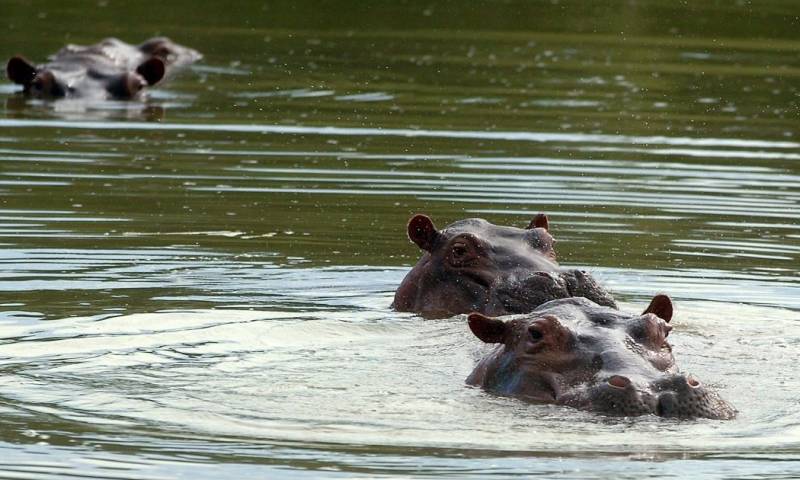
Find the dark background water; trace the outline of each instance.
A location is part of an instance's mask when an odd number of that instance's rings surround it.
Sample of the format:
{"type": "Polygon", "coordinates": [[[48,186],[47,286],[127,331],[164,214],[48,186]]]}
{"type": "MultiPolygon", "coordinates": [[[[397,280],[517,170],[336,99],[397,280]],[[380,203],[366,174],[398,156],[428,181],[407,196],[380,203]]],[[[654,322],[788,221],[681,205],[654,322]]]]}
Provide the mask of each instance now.
{"type": "Polygon", "coordinates": [[[0,437],[6,473],[21,478],[56,478],[77,472],[137,477],[296,475],[532,475],[591,478],[696,474],[705,478],[791,476],[798,468],[795,360],[798,356],[800,147],[798,137],[799,11],[793,2],[299,2],[222,4],[10,1],[0,6],[0,53],[41,61],[67,43],[89,44],[111,35],[133,43],[161,34],[202,51],[205,58],[138,102],[26,101],[10,83],[0,84],[0,437]],[[405,222],[413,213],[427,212],[439,226],[470,215],[522,227],[540,210],[549,213],[562,264],[588,267],[631,309],[640,309],[654,292],[668,292],[678,304],[676,351],[680,363],[719,388],[742,412],[735,422],[670,423],[651,418],[621,422],[483,395],[461,384],[474,362],[476,346],[458,319],[430,323],[389,310],[393,289],[419,254],[405,236],[405,222]]]}

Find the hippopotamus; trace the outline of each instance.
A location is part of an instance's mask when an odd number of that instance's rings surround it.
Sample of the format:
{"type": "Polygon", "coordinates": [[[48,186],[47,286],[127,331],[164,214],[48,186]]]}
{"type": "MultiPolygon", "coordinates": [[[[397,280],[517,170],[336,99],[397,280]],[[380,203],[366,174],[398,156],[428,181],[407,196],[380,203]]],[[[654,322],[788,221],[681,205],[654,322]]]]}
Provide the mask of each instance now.
{"type": "Polygon", "coordinates": [[[468,315],[469,329],[483,342],[498,345],[478,363],[466,382],[494,393],[516,397],[527,401],[565,405],[612,416],[634,416],[652,414],[663,417],[729,419],[735,416],[736,410],[693,376],[678,372],[670,345],[666,339],[672,329],[670,322],[673,311],[672,301],[667,295],[656,295],[642,315],[632,315],[577,297],[554,300],[543,304],[528,314],[514,316],[504,320],[475,313],[468,315]]]}
{"type": "Polygon", "coordinates": [[[165,37],[155,37],[135,46],[114,38],[109,38],[90,46],[68,45],[51,57],[49,62],[37,67],[21,56],[14,56],[8,61],[6,70],[9,79],[22,86],[25,94],[36,98],[55,99],[59,98],[130,99],[135,97],[146,87],[154,85],[162,79],[171,67],[182,66],[198,60],[201,56],[197,51],[177,44],[165,37]]]}
{"type": "Polygon", "coordinates": [[[392,306],[398,311],[417,313],[427,318],[442,318],[473,312],[494,316],[528,313],[547,301],[576,296],[585,297],[601,305],[616,307],[613,297],[584,270],[560,268],[556,260],[555,241],[549,232],[549,218],[541,213],[534,217],[526,229],[494,225],[483,219],[471,218],[455,222],[438,231],[429,216],[418,214],[411,218],[407,226],[408,237],[424,251],[423,255],[402,281],[396,292],[392,306]]]}

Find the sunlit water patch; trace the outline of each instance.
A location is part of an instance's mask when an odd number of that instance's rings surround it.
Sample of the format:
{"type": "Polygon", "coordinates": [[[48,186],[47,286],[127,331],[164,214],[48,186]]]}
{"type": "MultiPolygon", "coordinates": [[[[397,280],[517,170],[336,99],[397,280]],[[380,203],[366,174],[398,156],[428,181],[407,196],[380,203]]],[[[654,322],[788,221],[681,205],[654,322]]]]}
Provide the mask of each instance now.
{"type": "MultiPolygon", "coordinates": [[[[385,455],[381,462],[360,464],[359,473],[413,473],[395,457],[420,450],[437,451],[437,459],[417,460],[451,473],[478,468],[469,458],[512,459],[521,455],[558,456],[574,469],[591,457],[659,459],[667,469],[679,469],[686,460],[744,455],[777,460],[800,443],[796,408],[793,352],[800,341],[800,316],[783,308],[748,306],[728,297],[717,303],[681,298],[693,288],[675,291],[678,308],[672,339],[680,366],[721,391],[740,411],[736,421],[678,421],[655,418],[614,419],[560,407],[527,404],[517,400],[494,396],[463,384],[484,347],[469,333],[462,316],[433,322],[388,310],[392,288],[404,271],[288,270],[253,268],[259,277],[237,274],[232,264],[216,273],[229,282],[216,284],[209,272],[194,276],[199,297],[237,298],[250,304],[247,309],[171,309],[121,315],[113,313],[49,320],[17,318],[0,326],[0,387],[5,421],[10,427],[3,441],[27,444],[30,452],[44,445],[69,445],[69,438],[86,458],[139,459],[135,471],[158,471],[161,462],[193,463],[219,460],[224,451],[225,463],[260,465],[262,469],[291,457],[316,456],[321,448],[334,453],[325,464],[336,470],[349,470],[351,454],[385,455]],[[29,423],[30,416],[47,416],[47,423],[29,423]],[[306,300],[298,310],[298,295],[306,300]]],[[[658,287],[687,283],[645,272],[637,272],[640,283],[658,287]]],[[[595,272],[613,285],[633,285],[632,272],[595,272]]],[[[542,464],[524,466],[503,461],[496,467],[507,474],[535,473],[542,464]]],[[[647,298],[629,287],[631,300],[620,305],[624,310],[641,311],[647,298]]],[[[778,299],[784,294],[765,285],[762,294],[778,299]]],[[[701,296],[714,297],[712,289],[701,296]]]]}

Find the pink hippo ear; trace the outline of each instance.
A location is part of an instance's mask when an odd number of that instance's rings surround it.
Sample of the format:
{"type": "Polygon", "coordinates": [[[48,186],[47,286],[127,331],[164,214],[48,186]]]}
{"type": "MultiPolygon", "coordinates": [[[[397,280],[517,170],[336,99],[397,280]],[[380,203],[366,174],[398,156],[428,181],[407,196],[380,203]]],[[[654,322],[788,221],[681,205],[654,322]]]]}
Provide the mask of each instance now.
{"type": "Polygon", "coordinates": [[[549,221],[547,215],[543,213],[539,213],[534,217],[530,223],[525,229],[542,228],[545,230],[549,230],[549,221]]]}
{"type": "Polygon", "coordinates": [[[409,239],[419,246],[423,250],[430,252],[432,249],[439,234],[430,218],[425,215],[417,214],[408,222],[408,235],[409,239]]]}
{"type": "Polygon", "coordinates": [[[667,322],[671,320],[674,308],[670,297],[664,294],[659,294],[654,296],[649,305],[643,313],[643,314],[652,313],[667,322]]]}
{"type": "Polygon", "coordinates": [[[14,56],[8,61],[6,70],[9,79],[16,84],[29,85],[36,75],[37,70],[34,65],[33,65],[21,56],[14,56]]]}
{"type": "Polygon", "coordinates": [[[473,334],[486,343],[502,343],[505,338],[507,328],[506,323],[498,319],[488,317],[476,312],[468,315],[468,324],[473,334]]]}
{"type": "Polygon", "coordinates": [[[162,79],[165,73],[165,64],[160,58],[152,57],[142,63],[137,67],[136,72],[138,73],[144,78],[148,85],[153,85],[162,79]]]}

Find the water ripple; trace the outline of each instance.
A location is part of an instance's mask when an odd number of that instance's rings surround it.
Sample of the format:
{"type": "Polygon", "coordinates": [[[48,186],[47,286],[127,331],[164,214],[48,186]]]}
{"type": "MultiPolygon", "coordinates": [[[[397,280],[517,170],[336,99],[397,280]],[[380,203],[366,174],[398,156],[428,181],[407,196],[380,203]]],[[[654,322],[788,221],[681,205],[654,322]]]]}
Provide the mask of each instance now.
{"type": "Polygon", "coordinates": [[[412,129],[342,127],[325,126],[317,127],[309,126],[226,124],[193,124],[129,122],[121,121],[112,123],[81,121],[33,120],[0,119],[0,127],[11,128],[27,128],[31,127],[48,128],[104,130],[108,129],[121,130],[234,132],[247,133],[262,133],[338,136],[360,136],[379,137],[386,136],[410,138],[437,138],[524,141],[530,142],[607,143],[658,145],[675,145],[705,147],[771,148],[777,149],[800,148],[800,143],[784,141],[767,141],[755,139],[673,137],[661,136],[635,136],[574,133],[568,134],[513,131],[460,131],[412,129]]]}

